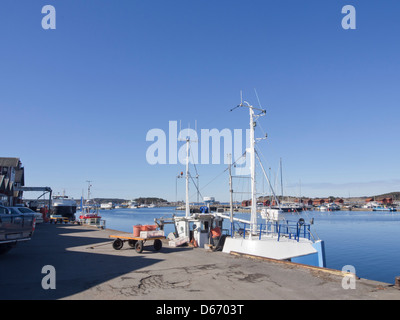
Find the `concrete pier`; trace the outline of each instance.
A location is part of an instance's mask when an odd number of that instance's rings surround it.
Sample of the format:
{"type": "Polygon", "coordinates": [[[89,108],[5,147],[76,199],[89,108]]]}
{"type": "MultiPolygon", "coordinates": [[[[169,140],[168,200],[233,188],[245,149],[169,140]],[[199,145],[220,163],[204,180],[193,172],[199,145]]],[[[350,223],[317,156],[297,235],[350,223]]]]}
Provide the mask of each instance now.
{"type": "Polygon", "coordinates": [[[284,299],[317,300],[366,299],[370,300],[391,299],[400,299],[400,290],[392,284],[360,279],[355,280],[355,289],[344,289],[342,285],[343,277],[340,272],[332,270],[321,271],[315,268],[300,267],[293,264],[280,263],[219,252],[212,252],[197,248],[171,248],[165,243],[161,251],[154,251],[150,240],[142,253],[138,253],[126,243],[121,250],[113,250],[109,235],[121,232],[110,230],[99,230],[94,228],[74,225],[39,224],[31,241],[19,245],[0,258],[1,269],[0,276],[0,299],[89,299],[126,300],[247,300],[284,299]],[[55,289],[43,289],[42,283],[49,274],[42,267],[52,265],[55,271],[55,289]]]}

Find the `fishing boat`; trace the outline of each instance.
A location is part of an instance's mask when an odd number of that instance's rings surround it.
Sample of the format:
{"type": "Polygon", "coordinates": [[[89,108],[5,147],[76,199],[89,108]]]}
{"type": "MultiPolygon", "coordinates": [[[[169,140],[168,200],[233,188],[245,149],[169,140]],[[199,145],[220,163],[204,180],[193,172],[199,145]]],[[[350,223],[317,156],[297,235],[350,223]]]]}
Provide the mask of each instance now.
{"type": "Polygon", "coordinates": [[[77,208],[76,200],[68,198],[63,191],[63,195],[58,195],[53,197],[50,215],[59,216],[66,218],[70,221],[74,221],[75,219],[75,215],[77,208]]]}
{"type": "MultiPolygon", "coordinates": [[[[223,252],[228,253],[234,252],[280,260],[284,260],[321,267],[325,267],[325,257],[324,242],[311,233],[311,224],[307,224],[302,217],[296,221],[290,221],[286,219],[280,208],[271,210],[264,215],[262,223],[258,224],[257,220],[256,193],[256,156],[264,175],[270,186],[271,190],[273,190],[267,174],[266,173],[259,156],[255,149],[256,138],[255,137],[255,128],[257,124],[257,119],[265,115],[266,111],[262,109],[254,107],[246,102],[241,102],[238,106],[232,109],[231,111],[237,108],[248,108],[250,117],[250,147],[245,150],[250,159],[251,201],[251,209],[250,220],[243,222],[237,228],[237,224],[234,220],[232,210],[230,215],[231,225],[231,235],[226,237],[223,248],[223,252]]],[[[276,203],[280,203],[279,202],[274,192],[273,193],[276,203]]]]}
{"type": "Polygon", "coordinates": [[[214,197],[204,197],[205,206],[200,211],[195,213],[190,207],[189,196],[189,181],[190,177],[189,166],[189,161],[190,139],[186,137],[186,193],[186,199],[184,208],[185,214],[184,216],[173,215],[172,218],[157,218],[153,221],[159,226],[160,230],[164,230],[164,226],[167,224],[173,224],[175,228],[174,232],[168,235],[168,239],[170,240],[170,245],[175,246],[189,243],[192,243],[194,247],[206,248],[213,244],[214,248],[222,248],[222,245],[224,237],[218,237],[218,242],[214,242],[212,236],[211,230],[223,230],[223,217],[218,216],[216,213],[212,213],[209,205],[215,201],[214,197]]]}
{"type": "Polygon", "coordinates": [[[106,226],[105,220],[103,220],[99,213],[99,205],[92,200],[88,199],[86,201],[84,205],[83,202],[83,198],[81,198],[81,212],[79,218],[79,223],[83,225],[88,225],[97,227],[103,229],[105,229],[105,224],[106,226]]]}
{"type": "Polygon", "coordinates": [[[94,199],[90,199],[90,189],[92,185],[91,185],[89,181],[88,190],[88,198],[85,202],[82,195],[81,200],[80,206],[81,210],[79,218],[79,224],[93,226],[103,229],[105,229],[106,225],[106,223],[104,219],[100,216],[99,211],[99,204],[94,201],[94,199]]]}
{"type": "MultiPolygon", "coordinates": [[[[175,232],[167,236],[174,244],[181,244],[191,242],[195,246],[208,248],[212,243],[215,249],[221,248],[223,252],[228,253],[234,252],[275,259],[284,260],[321,267],[325,267],[325,259],[324,242],[311,233],[311,223],[307,224],[303,218],[293,221],[286,220],[275,193],[273,195],[279,208],[269,208],[262,212],[263,223],[257,224],[257,210],[255,174],[255,159],[259,157],[255,150],[254,128],[258,117],[265,115],[265,110],[260,110],[248,104],[241,103],[237,107],[247,107],[250,112],[250,147],[245,151],[250,157],[251,187],[251,209],[250,220],[234,217],[232,193],[233,194],[231,169],[232,163],[229,167],[230,183],[230,215],[228,216],[223,212],[213,212],[209,210],[212,198],[206,198],[208,210],[203,210],[199,213],[192,213],[190,209],[189,196],[189,161],[190,139],[186,137],[186,189],[185,216],[174,216],[170,218],[155,218],[155,223],[163,230],[165,224],[174,224],[175,232]],[[213,240],[213,230],[223,230],[223,222],[226,218],[231,222],[230,234],[220,234],[216,244],[213,240]],[[257,116],[255,110],[261,111],[257,116]]],[[[272,190],[271,184],[260,161],[262,170],[272,190]]]]}

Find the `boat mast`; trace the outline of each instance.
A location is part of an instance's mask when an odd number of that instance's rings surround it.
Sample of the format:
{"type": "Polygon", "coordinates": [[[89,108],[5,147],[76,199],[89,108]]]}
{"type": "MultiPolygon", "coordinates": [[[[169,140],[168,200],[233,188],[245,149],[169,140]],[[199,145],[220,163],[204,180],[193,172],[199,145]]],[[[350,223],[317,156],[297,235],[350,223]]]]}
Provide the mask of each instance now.
{"type": "Polygon", "coordinates": [[[254,110],[250,105],[249,109],[250,117],[250,147],[248,150],[250,157],[251,182],[251,196],[252,194],[251,203],[251,215],[250,219],[251,227],[251,232],[256,234],[257,224],[257,210],[256,187],[255,164],[255,145],[254,130],[256,123],[254,120],[254,110]]]}
{"type": "Polygon", "coordinates": [[[82,215],[84,210],[83,208],[83,204],[84,194],[84,189],[82,189],[82,194],[80,204],[81,210],[82,215]]]}
{"type": "Polygon", "coordinates": [[[88,181],[90,180],[86,181],[88,184],[88,196],[87,201],[91,200],[90,199],[90,194],[91,196],[90,192],[90,189],[92,185],[91,184],[92,181],[88,181]]]}
{"type": "Polygon", "coordinates": [[[231,228],[232,230],[233,222],[233,193],[232,176],[231,170],[232,164],[232,156],[233,155],[229,154],[230,163],[229,168],[229,177],[230,195],[230,216],[231,228]]]}
{"type": "Polygon", "coordinates": [[[283,200],[283,182],[282,167],[282,158],[280,158],[280,172],[281,188],[281,203],[283,200]]]}
{"type": "Polygon", "coordinates": [[[189,141],[190,141],[188,137],[186,140],[186,162],[186,206],[185,217],[188,218],[189,218],[190,214],[189,197],[189,141]]]}
{"type": "Polygon", "coordinates": [[[250,155],[250,162],[251,184],[251,215],[250,217],[251,231],[254,235],[257,231],[257,210],[256,187],[255,159],[256,154],[255,151],[255,133],[254,133],[256,125],[256,121],[260,116],[264,116],[267,112],[263,109],[254,107],[247,102],[241,100],[241,103],[237,106],[230,110],[231,112],[237,108],[241,107],[245,107],[249,108],[250,120],[250,132],[249,136],[250,140],[250,147],[246,149],[246,153],[250,155]],[[259,114],[255,114],[254,111],[255,110],[261,111],[259,114]]]}

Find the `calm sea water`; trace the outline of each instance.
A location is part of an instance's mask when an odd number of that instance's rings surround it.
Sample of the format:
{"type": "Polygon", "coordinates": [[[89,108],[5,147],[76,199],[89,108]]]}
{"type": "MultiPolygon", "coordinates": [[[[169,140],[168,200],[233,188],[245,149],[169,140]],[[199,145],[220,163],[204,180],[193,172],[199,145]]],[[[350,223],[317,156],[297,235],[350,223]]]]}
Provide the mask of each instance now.
{"type": "MultiPolygon", "coordinates": [[[[353,265],[359,277],[390,283],[394,283],[395,276],[400,276],[400,212],[389,213],[377,212],[338,211],[331,212],[308,211],[300,214],[285,214],[288,220],[296,220],[302,217],[307,222],[314,217],[313,233],[318,235],[325,242],[327,268],[341,270],[344,265],[353,265]]],[[[175,211],[175,208],[141,208],[139,209],[118,209],[101,211],[101,215],[106,221],[106,228],[129,232],[132,232],[133,226],[137,224],[154,224],[154,218],[170,217],[174,214],[183,215],[183,211],[175,211]]],[[[249,219],[249,214],[242,213],[235,216],[242,218],[249,219]]],[[[173,226],[166,226],[166,234],[173,231],[173,226]]],[[[227,225],[228,230],[230,221],[226,221],[227,225]]]]}

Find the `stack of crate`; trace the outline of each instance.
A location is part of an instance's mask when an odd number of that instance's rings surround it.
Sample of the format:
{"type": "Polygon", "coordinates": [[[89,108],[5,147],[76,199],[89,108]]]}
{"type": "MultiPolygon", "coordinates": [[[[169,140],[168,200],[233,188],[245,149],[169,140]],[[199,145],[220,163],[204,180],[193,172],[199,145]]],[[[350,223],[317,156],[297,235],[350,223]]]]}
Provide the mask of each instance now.
{"type": "Polygon", "coordinates": [[[183,236],[181,237],[180,237],[170,240],[168,244],[169,244],[170,247],[177,247],[185,244],[189,242],[189,237],[187,236],[183,236]]]}

